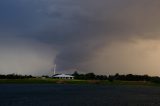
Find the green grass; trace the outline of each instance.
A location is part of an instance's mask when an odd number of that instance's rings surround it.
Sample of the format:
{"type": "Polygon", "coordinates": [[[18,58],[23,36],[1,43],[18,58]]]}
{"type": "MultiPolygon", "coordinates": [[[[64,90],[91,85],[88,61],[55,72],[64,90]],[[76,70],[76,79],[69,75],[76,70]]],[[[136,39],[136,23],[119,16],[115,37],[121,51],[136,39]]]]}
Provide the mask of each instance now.
{"type": "Polygon", "coordinates": [[[100,80],[102,81],[98,80],[74,80],[76,79],[71,80],[57,79],[45,78],[47,79],[37,78],[32,78],[30,79],[0,79],[0,84],[93,84],[108,85],[127,85],[142,86],[160,86],[160,84],[159,83],[155,83],[147,81],[120,81],[116,80],[112,82],[111,82],[107,80],[100,80]]]}

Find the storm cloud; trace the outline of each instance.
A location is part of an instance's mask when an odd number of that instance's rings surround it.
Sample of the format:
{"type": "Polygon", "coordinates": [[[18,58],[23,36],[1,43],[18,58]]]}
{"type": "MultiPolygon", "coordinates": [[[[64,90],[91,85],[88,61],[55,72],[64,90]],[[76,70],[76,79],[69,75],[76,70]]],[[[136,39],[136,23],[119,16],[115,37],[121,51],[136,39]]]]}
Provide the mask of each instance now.
{"type": "Polygon", "coordinates": [[[9,0],[1,0],[0,3],[0,41],[2,42],[0,48],[0,73],[7,73],[34,74],[38,75],[43,74],[49,74],[49,71],[53,68],[52,64],[57,64],[57,71],[65,73],[71,73],[76,70],[80,72],[94,72],[98,74],[130,73],[135,74],[141,74],[160,75],[158,64],[160,61],[160,56],[158,56],[160,47],[159,35],[160,21],[160,16],[159,12],[160,8],[160,0],[143,0],[139,1],[133,0],[83,0],[79,1],[75,0],[9,0]],[[35,64],[31,64],[33,60],[35,64]],[[24,61],[24,65],[20,63],[24,61]]]}

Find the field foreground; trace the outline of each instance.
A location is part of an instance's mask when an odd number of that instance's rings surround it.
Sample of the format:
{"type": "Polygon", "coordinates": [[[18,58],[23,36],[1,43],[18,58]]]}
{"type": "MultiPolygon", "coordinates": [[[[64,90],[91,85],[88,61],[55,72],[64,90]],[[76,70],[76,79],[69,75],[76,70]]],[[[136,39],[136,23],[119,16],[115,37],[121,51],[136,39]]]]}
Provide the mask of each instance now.
{"type": "Polygon", "coordinates": [[[0,84],[91,84],[106,85],[131,85],[146,86],[160,86],[160,83],[156,83],[148,81],[124,81],[114,80],[113,82],[106,80],[75,80],[77,79],[72,80],[58,79],[54,79],[48,78],[44,79],[40,78],[31,78],[29,79],[0,79],[0,84]]]}
{"type": "Polygon", "coordinates": [[[86,85],[60,84],[0,84],[0,106],[160,106],[160,89],[159,87],[149,86],[137,86],[117,85],[86,85]]]}

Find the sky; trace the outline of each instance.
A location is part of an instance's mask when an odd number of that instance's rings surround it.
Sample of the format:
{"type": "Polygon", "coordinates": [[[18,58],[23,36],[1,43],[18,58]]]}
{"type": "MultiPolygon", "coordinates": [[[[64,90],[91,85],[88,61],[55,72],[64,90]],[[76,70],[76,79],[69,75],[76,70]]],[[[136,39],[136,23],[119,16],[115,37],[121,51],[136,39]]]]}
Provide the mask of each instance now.
{"type": "Polygon", "coordinates": [[[97,74],[106,74],[106,75],[118,73],[123,74],[144,74],[160,76],[160,30],[160,1],[158,0],[0,0],[0,74],[8,74],[13,73],[20,74],[43,75],[51,75],[55,63],[57,66],[57,73],[72,73],[76,71],[83,73],[93,72],[97,74]]]}

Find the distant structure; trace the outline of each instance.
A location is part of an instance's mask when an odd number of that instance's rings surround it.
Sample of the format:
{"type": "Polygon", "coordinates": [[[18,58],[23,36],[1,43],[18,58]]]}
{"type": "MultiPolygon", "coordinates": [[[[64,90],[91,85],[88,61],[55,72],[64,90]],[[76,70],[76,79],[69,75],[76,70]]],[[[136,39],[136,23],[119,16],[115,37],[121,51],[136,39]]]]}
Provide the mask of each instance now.
{"type": "Polygon", "coordinates": [[[56,74],[58,75],[53,76],[53,78],[64,79],[74,79],[74,76],[65,74],[56,74]]]}
{"type": "Polygon", "coordinates": [[[52,75],[53,78],[62,79],[74,79],[74,76],[66,74],[56,74],[56,63],[54,66],[53,73],[53,77],[52,75]]]}

